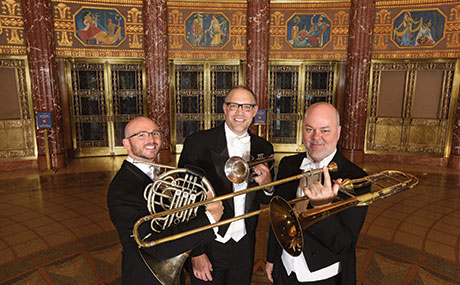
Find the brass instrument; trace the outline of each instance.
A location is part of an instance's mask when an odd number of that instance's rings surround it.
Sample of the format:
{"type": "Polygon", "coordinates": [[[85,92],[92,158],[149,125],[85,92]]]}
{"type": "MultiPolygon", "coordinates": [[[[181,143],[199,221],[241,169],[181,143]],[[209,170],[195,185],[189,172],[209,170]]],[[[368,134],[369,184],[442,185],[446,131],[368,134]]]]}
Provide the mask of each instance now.
{"type": "MultiPolygon", "coordinates": [[[[206,200],[208,190],[215,198],[215,193],[209,181],[204,177],[188,169],[178,168],[163,165],[148,163],[158,169],[171,169],[162,173],[151,183],[144,189],[144,197],[147,201],[147,208],[151,214],[161,213],[176,208],[180,208],[198,202],[202,202],[206,200]]],[[[180,275],[180,271],[191,250],[165,260],[160,260],[150,255],[143,252],[139,248],[139,252],[143,260],[154,276],[163,284],[176,284],[180,275]]],[[[179,212],[176,212],[170,215],[153,219],[148,219],[148,215],[135,223],[133,231],[135,240],[138,244],[145,243],[149,236],[141,238],[139,235],[138,228],[143,221],[151,221],[150,228],[155,232],[160,232],[168,228],[173,225],[186,222],[197,215],[198,207],[179,212]]]]}
{"type": "Polygon", "coordinates": [[[297,214],[282,197],[273,197],[270,203],[270,215],[272,228],[279,243],[291,256],[299,256],[303,249],[303,230],[328,217],[355,206],[367,206],[378,200],[382,199],[412,188],[418,184],[418,179],[413,175],[394,170],[388,170],[354,180],[346,179],[340,184],[341,191],[346,193],[351,198],[344,200],[340,200],[324,207],[310,209],[297,214]],[[360,195],[356,195],[354,189],[361,188],[370,185],[371,185],[371,191],[360,195]],[[372,188],[381,188],[376,190],[372,188]]]}
{"type": "MultiPolygon", "coordinates": [[[[267,211],[270,209],[259,210],[212,224],[187,231],[149,242],[144,241],[139,238],[138,227],[145,222],[152,221],[152,222],[157,219],[162,219],[163,216],[175,215],[176,213],[187,212],[191,211],[191,208],[196,208],[211,203],[224,200],[265,188],[270,188],[270,187],[285,183],[305,177],[315,175],[322,173],[323,169],[319,168],[313,170],[266,184],[253,187],[206,200],[187,205],[182,206],[146,216],[140,219],[134,224],[133,231],[133,235],[139,247],[149,247],[184,237],[189,235],[233,222],[239,220],[251,217],[259,214],[263,211],[267,211]]],[[[328,171],[337,171],[337,164],[333,162],[328,167],[328,171]]]]}
{"type": "Polygon", "coordinates": [[[228,180],[234,183],[241,183],[251,178],[251,167],[254,167],[255,165],[262,164],[267,162],[274,161],[274,156],[272,155],[265,158],[257,159],[247,162],[242,158],[237,156],[233,156],[229,158],[226,162],[224,166],[224,171],[228,180]]]}

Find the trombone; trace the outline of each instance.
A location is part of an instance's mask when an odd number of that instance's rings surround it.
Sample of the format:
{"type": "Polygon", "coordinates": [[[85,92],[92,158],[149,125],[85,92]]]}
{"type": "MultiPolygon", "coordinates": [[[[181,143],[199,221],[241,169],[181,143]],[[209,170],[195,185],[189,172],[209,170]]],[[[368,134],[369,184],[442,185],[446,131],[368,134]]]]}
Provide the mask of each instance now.
{"type": "Polygon", "coordinates": [[[346,178],[339,186],[350,198],[346,200],[342,200],[321,208],[314,208],[298,213],[289,206],[289,202],[278,196],[272,198],[269,208],[272,228],[279,243],[291,256],[298,256],[302,253],[303,247],[303,230],[328,217],[336,214],[354,206],[367,206],[378,200],[389,197],[393,195],[412,188],[418,184],[419,180],[414,176],[400,171],[392,170],[387,170],[375,174],[352,180],[346,178]],[[369,185],[379,189],[371,189],[370,192],[359,195],[354,194],[354,189],[364,187],[369,185]]]}
{"type": "MultiPolygon", "coordinates": [[[[299,179],[304,177],[311,176],[322,173],[323,169],[319,168],[310,171],[276,181],[270,183],[249,188],[210,199],[201,201],[167,210],[140,218],[133,226],[133,236],[139,247],[149,247],[158,245],[170,241],[174,240],[196,233],[216,227],[231,223],[236,221],[258,215],[264,211],[268,211],[270,208],[255,211],[215,223],[173,235],[148,242],[143,241],[139,236],[138,228],[145,222],[157,220],[164,216],[176,215],[177,213],[190,211],[191,208],[197,208],[201,206],[235,197],[265,188],[267,188],[299,179]]],[[[337,171],[337,164],[334,162],[328,165],[328,171],[337,171]]]]}

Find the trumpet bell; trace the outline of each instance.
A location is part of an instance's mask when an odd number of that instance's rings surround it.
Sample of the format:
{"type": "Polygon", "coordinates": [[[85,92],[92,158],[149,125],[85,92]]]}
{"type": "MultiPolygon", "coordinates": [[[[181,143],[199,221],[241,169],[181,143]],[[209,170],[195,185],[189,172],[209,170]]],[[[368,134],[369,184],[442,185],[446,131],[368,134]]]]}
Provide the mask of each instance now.
{"type": "Polygon", "coordinates": [[[229,158],[226,162],[224,166],[224,171],[228,180],[234,183],[241,183],[247,179],[249,175],[249,171],[250,169],[248,164],[245,160],[240,157],[236,156],[234,156],[229,158]]]}
{"type": "Polygon", "coordinates": [[[277,239],[282,248],[286,250],[290,255],[295,257],[301,255],[303,248],[303,234],[301,226],[298,220],[294,211],[284,199],[278,196],[274,196],[271,200],[269,208],[270,210],[270,216],[272,228],[277,239]]]}

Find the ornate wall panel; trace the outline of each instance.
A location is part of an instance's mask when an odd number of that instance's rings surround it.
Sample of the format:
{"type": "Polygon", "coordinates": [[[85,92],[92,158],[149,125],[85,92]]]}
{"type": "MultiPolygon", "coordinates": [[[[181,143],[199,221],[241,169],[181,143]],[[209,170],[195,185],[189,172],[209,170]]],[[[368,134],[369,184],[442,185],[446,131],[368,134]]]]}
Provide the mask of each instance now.
{"type": "Polygon", "coordinates": [[[56,42],[56,55],[64,57],[144,57],[143,42],[142,9],[142,1],[56,1],[52,0],[56,42]]]}
{"type": "Polygon", "coordinates": [[[376,17],[374,29],[373,54],[373,58],[378,59],[415,58],[456,58],[460,56],[460,2],[452,0],[434,1],[424,0],[402,1],[376,1],[376,17]]]}
{"type": "Polygon", "coordinates": [[[246,55],[246,3],[224,2],[213,2],[211,6],[209,2],[187,1],[168,1],[168,12],[169,58],[186,59],[200,58],[223,59],[244,59],[246,55]]]}
{"type": "Polygon", "coordinates": [[[458,94],[454,94],[453,87],[456,62],[452,61],[418,62],[373,62],[371,74],[372,78],[369,97],[368,114],[365,147],[366,153],[388,154],[395,153],[406,153],[436,156],[447,156],[450,149],[450,136],[452,129],[453,112],[458,94]],[[382,92],[383,88],[382,84],[386,78],[395,72],[405,72],[405,82],[398,87],[382,92]],[[385,111],[389,108],[401,109],[392,116],[388,116],[391,112],[385,111]],[[440,80],[426,80],[426,73],[440,78],[440,80]],[[397,99],[391,92],[402,92],[402,100],[397,99]],[[424,93],[424,89],[430,89],[434,83],[436,92],[424,93]],[[425,105],[426,101],[433,102],[438,101],[425,105]]]}
{"type": "MultiPolygon", "coordinates": [[[[13,82],[3,82],[4,86],[9,84],[13,89],[16,84],[16,91],[14,95],[10,94],[0,94],[4,101],[11,100],[17,100],[19,111],[8,119],[0,120],[0,160],[4,161],[30,159],[37,159],[37,151],[35,129],[35,123],[29,86],[30,82],[27,62],[25,58],[0,58],[0,69],[13,70],[15,79],[13,82]],[[9,96],[15,96],[16,98],[6,98],[9,96]]],[[[6,87],[2,90],[8,90],[6,87]]]]}
{"type": "Polygon", "coordinates": [[[293,1],[293,3],[272,3],[270,7],[271,16],[270,29],[270,59],[322,59],[333,60],[346,59],[347,40],[348,32],[350,3],[345,1],[313,3],[308,2],[302,3],[297,3],[293,1]]]}
{"type": "Polygon", "coordinates": [[[25,43],[25,39],[23,29],[24,24],[21,5],[21,1],[9,0],[0,1],[1,8],[0,11],[0,54],[5,55],[22,55],[26,54],[25,43]]]}

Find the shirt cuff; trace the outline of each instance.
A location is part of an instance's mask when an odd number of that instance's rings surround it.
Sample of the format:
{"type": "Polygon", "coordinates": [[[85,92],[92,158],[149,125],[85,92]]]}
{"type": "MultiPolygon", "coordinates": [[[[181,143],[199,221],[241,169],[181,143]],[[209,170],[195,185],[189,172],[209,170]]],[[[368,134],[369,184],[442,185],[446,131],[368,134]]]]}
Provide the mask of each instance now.
{"type": "MultiPolygon", "coordinates": [[[[215,219],[214,218],[210,212],[209,211],[205,211],[205,213],[207,217],[210,222],[210,224],[212,224],[216,223],[215,219]]],[[[218,231],[218,227],[214,227],[212,228],[217,238],[218,231]]]]}
{"type": "Polygon", "coordinates": [[[271,190],[268,190],[264,188],[264,192],[266,196],[271,196],[269,197],[273,196],[274,192],[274,186],[273,186],[269,189],[271,190]]]}

